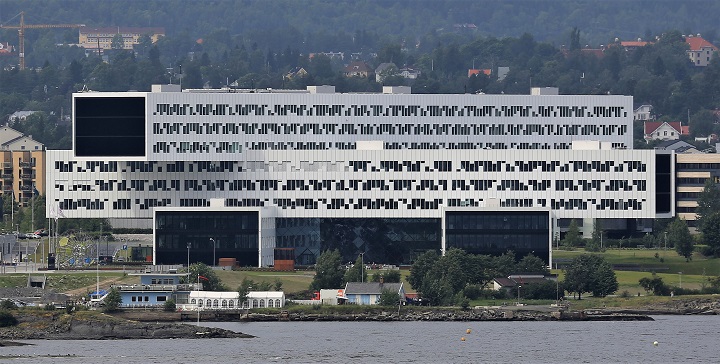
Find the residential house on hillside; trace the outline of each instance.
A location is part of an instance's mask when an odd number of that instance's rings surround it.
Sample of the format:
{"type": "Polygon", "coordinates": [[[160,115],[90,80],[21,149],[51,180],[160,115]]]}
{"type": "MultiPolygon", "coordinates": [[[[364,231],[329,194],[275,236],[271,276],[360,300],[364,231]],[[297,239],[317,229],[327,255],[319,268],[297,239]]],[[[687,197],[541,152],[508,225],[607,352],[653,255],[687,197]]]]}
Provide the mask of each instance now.
{"type": "Polygon", "coordinates": [[[405,292],[403,283],[363,282],[347,282],[345,289],[345,296],[348,303],[362,305],[377,305],[383,292],[387,290],[398,294],[400,301],[405,301],[405,292]]]}
{"type": "Polygon", "coordinates": [[[112,48],[112,41],[119,33],[122,37],[123,41],[123,49],[132,50],[134,45],[139,44],[140,38],[144,35],[148,35],[152,43],[156,43],[160,37],[166,36],[164,28],[136,27],[102,27],[98,28],[84,27],[79,28],[79,41],[78,46],[90,50],[107,50],[112,48]]]}
{"type": "Polygon", "coordinates": [[[0,174],[0,188],[3,196],[9,196],[17,201],[23,206],[28,206],[35,193],[44,194],[46,189],[45,179],[46,173],[45,166],[46,154],[44,145],[33,139],[31,135],[26,135],[5,125],[0,128],[0,152],[3,164],[0,174]]]}
{"type": "Polygon", "coordinates": [[[627,52],[633,52],[638,49],[647,45],[652,44],[654,44],[651,42],[643,41],[639,37],[637,41],[622,41],[620,42],[620,46],[627,52]]]}
{"type": "Polygon", "coordinates": [[[404,67],[399,70],[399,75],[406,79],[417,79],[417,77],[421,74],[420,70],[408,67],[404,67]]]}
{"type": "Polygon", "coordinates": [[[344,70],[344,75],[347,77],[362,77],[366,78],[373,72],[371,68],[364,62],[359,61],[355,61],[346,66],[344,70]]]}
{"type": "Polygon", "coordinates": [[[490,76],[492,73],[492,69],[468,69],[468,73],[467,76],[468,78],[476,75],[483,74],[487,76],[490,76]]]}
{"type": "Polygon", "coordinates": [[[30,115],[34,114],[39,112],[40,111],[22,110],[21,111],[17,111],[7,117],[9,122],[22,121],[26,120],[30,115]]]}
{"type": "Polygon", "coordinates": [[[655,119],[655,116],[652,114],[653,106],[649,104],[642,104],[635,107],[633,113],[633,117],[634,121],[650,121],[655,119]]]}
{"type": "Polygon", "coordinates": [[[689,45],[690,49],[686,51],[688,56],[695,66],[700,67],[707,66],[717,50],[718,52],[718,47],[717,47],[701,37],[699,33],[696,36],[690,35],[685,38],[685,42],[689,45]]]}
{"type": "Polygon", "coordinates": [[[286,73],[284,77],[287,79],[292,79],[298,77],[304,77],[308,75],[308,72],[302,67],[295,67],[295,68],[286,73]]]}
{"type": "Polygon", "coordinates": [[[0,56],[7,55],[11,55],[14,51],[13,47],[7,42],[0,42],[0,56]]]}
{"type": "Polygon", "coordinates": [[[656,145],[653,149],[660,150],[673,150],[676,154],[681,153],[700,153],[700,151],[693,145],[681,140],[678,139],[674,140],[670,140],[664,141],[656,145]]]}
{"type": "Polygon", "coordinates": [[[381,63],[375,70],[375,74],[376,82],[380,83],[383,82],[386,77],[396,75],[398,72],[397,66],[393,63],[381,63]]]}
{"type": "Polygon", "coordinates": [[[646,121],[644,124],[644,138],[648,144],[650,140],[674,140],[679,139],[681,135],[689,135],[689,126],[682,126],[681,122],[664,122],[646,121]]]}

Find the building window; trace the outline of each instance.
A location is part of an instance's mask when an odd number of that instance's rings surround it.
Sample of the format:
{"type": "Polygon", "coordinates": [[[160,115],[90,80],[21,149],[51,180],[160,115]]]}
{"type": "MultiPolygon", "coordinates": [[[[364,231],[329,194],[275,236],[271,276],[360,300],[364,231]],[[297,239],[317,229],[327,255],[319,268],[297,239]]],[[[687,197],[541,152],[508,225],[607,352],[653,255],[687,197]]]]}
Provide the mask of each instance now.
{"type": "Polygon", "coordinates": [[[190,304],[196,304],[196,299],[192,298],[194,299],[191,299],[190,304]]]}
{"type": "Polygon", "coordinates": [[[167,296],[158,296],[157,298],[157,302],[165,302],[167,300],[167,296]]]}
{"type": "Polygon", "coordinates": [[[222,300],[221,305],[222,308],[227,308],[227,300],[222,300]]]}
{"type": "Polygon", "coordinates": [[[280,299],[276,299],[276,307],[282,307],[281,305],[281,301],[280,299]]]}
{"type": "Polygon", "coordinates": [[[258,306],[258,301],[259,300],[255,299],[253,301],[253,308],[257,308],[258,306]]]}
{"type": "Polygon", "coordinates": [[[149,296],[144,296],[144,300],[145,302],[149,302],[149,296]]]}
{"type": "Polygon", "coordinates": [[[268,307],[272,308],[273,306],[274,308],[274,302],[271,298],[269,301],[268,299],[268,307]]]}
{"type": "Polygon", "coordinates": [[[219,303],[217,299],[216,298],[213,302],[213,306],[211,307],[215,308],[218,308],[218,305],[219,303]]]}
{"type": "Polygon", "coordinates": [[[228,305],[229,308],[234,308],[234,300],[229,300],[228,305]]]}
{"type": "Polygon", "coordinates": [[[206,302],[206,307],[211,307],[212,305],[212,301],[211,299],[207,299],[206,302]]]}
{"type": "Polygon", "coordinates": [[[264,300],[260,300],[259,302],[259,306],[260,308],[264,308],[265,306],[265,302],[264,300]]]}

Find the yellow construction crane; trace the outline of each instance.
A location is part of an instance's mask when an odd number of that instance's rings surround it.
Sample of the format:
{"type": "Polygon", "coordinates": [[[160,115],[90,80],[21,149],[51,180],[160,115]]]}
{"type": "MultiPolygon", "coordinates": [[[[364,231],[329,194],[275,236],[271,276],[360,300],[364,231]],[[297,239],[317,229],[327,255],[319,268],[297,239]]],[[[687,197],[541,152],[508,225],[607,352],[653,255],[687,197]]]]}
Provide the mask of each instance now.
{"type": "Polygon", "coordinates": [[[25,58],[24,35],[25,29],[38,29],[61,28],[77,28],[84,27],[84,24],[24,24],[24,12],[20,12],[20,13],[11,19],[9,20],[15,19],[19,14],[20,18],[20,24],[16,26],[12,26],[4,25],[0,24],[0,29],[17,29],[19,34],[19,66],[20,70],[25,70],[25,58]]]}

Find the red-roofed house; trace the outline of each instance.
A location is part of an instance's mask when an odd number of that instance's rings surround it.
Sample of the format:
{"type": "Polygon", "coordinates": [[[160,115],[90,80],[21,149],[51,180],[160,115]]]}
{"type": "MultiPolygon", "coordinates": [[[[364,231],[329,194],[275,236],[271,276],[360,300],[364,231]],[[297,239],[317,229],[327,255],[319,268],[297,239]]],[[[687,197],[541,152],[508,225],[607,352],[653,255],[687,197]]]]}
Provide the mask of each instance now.
{"type": "Polygon", "coordinates": [[[689,126],[684,126],[679,122],[664,122],[646,121],[644,124],[644,137],[647,143],[651,140],[677,140],[682,135],[689,135],[689,126]]]}
{"type": "Polygon", "coordinates": [[[696,37],[691,35],[685,38],[685,42],[689,45],[690,49],[686,51],[690,59],[695,66],[702,67],[707,66],[714,55],[714,53],[718,51],[719,48],[702,38],[699,33],[696,37]]]}
{"type": "Polygon", "coordinates": [[[468,77],[470,77],[481,74],[481,73],[486,75],[489,76],[492,74],[492,70],[490,69],[468,69],[468,77]]]}
{"type": "Polygon", "coordinates": [[[344,73],[346,77],[363,77],[367,78],[369,74],[373,72],[373,71],[366,63],[358,61],[354,61],[344,68],[344,73]]]}
{"type": "Polygon", "coordinates": [[[626,51],[630,52],[642,47],[653,43],[639,40],[637,41],[621,41],[620,44],[626,51]]]}

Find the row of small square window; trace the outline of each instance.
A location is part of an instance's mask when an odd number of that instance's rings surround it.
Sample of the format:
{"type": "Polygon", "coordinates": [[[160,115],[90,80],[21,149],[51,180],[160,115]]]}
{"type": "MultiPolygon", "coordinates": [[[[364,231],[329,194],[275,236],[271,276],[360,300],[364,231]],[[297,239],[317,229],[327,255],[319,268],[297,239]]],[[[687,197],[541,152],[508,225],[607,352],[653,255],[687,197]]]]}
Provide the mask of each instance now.
{"type": "MultiPolygon", "coordinates": [[[[322,208],[329,210],[368,210],[428,209],[437,210],[444,204],[444,199],[436,199],[428,200],[421,198],[403,199],[358,198],[354,199],[334,198],[329,199],[289,198],[274,198],[271,204],[268,199],[247,199],[226,199],[225,206],[230,207],[253,207],[276,206],[283,209],[294,209],[299,208],[311,210],[316,210],[322,208]]],[[[595,210],[642,210],[645,199],[567,199],[504,199],[500,202],[502,207],[549,207],[554,210],[587,210],[591,208],[595,210]]],[[[60,202],[60,208],[64,210],[76,210],[80,209],[95,210],[105,210],[105,201],[85,199],[65,199],[60,202]]],[[[158,200],[150,199],[136,199],[134,205],[138,205],[143,210],[160,206],[172,206],[171,199],[162,199],[158,200]]],[[[210,207],[209,199],[180,199],[180,207],[210,207]]],[[[130,199],[121,199],[112,202],[113,210],[125,210],[132,209],[133,205],[130,199]]],[[[448,206],[460,206],[477,205],[474,201],[470,203],[466,200],[454,199],[447,199],[448,206]]]]}
{"type": "Polygon", "coordinates": [[[627,117],[628,113],[623,106],[599,106],[589,107],[585,105],[541,105],[535,106],[505,105],[499,106],[489,105],[399,105],[363,104],[346,105],[342,104],[254,104],[198,103],[192,105],[188,103],[157,103],[154,108],[153,115],[166,116],[317,116],[340,117],[396,117],[400,116],[411,117],[526,117],[593,117],[616,118],[627,117]]]}

